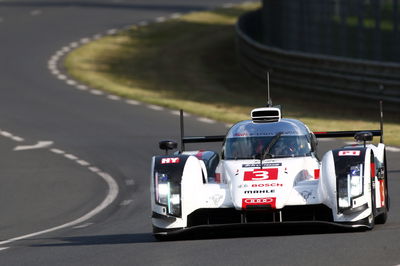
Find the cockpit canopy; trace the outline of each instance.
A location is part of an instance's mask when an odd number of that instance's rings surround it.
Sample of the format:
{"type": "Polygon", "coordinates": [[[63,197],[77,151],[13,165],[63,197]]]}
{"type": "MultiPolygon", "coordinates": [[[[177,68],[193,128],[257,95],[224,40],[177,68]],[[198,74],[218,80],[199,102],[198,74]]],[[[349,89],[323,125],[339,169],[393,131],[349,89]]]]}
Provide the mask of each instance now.
{"type": "Polygon", "coordinates": [[[297,120],[291,119],[282,119],[278,122],[268,123],[255,123],[249,120],[240,122],[234,125],[227,134],[223,149],[223,158],[227,160],[244,159],[262,159],[273,158],[294,157],[311,156],[315,146],[313,135],[303,123],[297,120]]]}

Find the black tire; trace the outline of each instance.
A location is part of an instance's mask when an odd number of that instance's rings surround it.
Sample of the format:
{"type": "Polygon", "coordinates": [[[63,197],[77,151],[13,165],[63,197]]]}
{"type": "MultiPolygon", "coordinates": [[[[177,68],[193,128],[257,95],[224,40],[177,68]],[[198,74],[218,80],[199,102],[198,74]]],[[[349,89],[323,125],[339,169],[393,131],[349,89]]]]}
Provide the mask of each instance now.
{"type": "Polygon", "coordinates": [[[154,238],[159,241],[168,241],[169,239],[170,238],[166,235],[160,234],[153,234],[154,238]]]}
{"type": "Polygon", "coordinates": [[[383,212],[376,217],[375,219],[375,223],[378,224],[385,224],[387,220],[389,207],[390,201],[388,191],[387,176],[386,157],[386,153],[385,151],[384,158],[384,180],[385,184],[384,188],[385,200],[385,206],[383,212]]]}
{"type": "Polygon", "coordinates": [[[368,216],[368,226],[371,231],[373,229],[375,225],[376,213],[377,213],[376,206],[375,189],[375,185],[376,187],[375,181],[374,181],[371,176],[371,212],[370,216],[368,216]]]}
{"type": "Polygon", "coordinates": [[[378,215],[375,219],[375,223],[378,224],[385,224],[387,220],[388,215],[386,207],[385,208],[384,212],[378,215]]]}

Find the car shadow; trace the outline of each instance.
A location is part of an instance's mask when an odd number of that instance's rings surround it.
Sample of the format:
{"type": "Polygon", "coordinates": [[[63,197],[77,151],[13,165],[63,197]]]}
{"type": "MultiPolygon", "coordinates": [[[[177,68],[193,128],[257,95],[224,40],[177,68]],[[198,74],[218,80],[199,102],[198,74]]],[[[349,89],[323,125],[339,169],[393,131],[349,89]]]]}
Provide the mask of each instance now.
{"type": "Polygon", "coordinates": [[[322,224],[314,225],[272,224],[267,226],[253,226],[250,228],[246,227],[245,229],[238,227],[225,229],[219,228],[212,229],[208,228],[197,228],[158,239],[155,238],[152,233],[121,234],[109,235],[78,236],[70,237],[65,237],[46,239],[41,239],[41,241],[48,242],[52,241],[53,243],[32,244],[30,247],[54,247],[77,246],[107,245],[120,244],[149,243],[153,242],[178,241],[194,240],[221,239],[257,237],[268,237],[291,236],[302,235],[325,234],[334,234],[365,231],[322,224]]]}

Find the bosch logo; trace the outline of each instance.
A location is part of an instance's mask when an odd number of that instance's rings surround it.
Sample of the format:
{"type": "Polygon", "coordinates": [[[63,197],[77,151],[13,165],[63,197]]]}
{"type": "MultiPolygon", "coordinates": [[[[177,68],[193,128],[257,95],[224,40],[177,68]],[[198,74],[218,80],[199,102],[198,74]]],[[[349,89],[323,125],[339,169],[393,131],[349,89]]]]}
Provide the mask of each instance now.
{"type": "Polygon", "coordinates": [[[161,164],[168,164],[175,163],[179,163],[180,159],[179,161],[179,157],[175,157],[171,158],[162,158],[161,160],[161,164]]]}
{"type": "Polygon", "coordinates": [[[253,198],[251,199],[246,199],[243,201],[247,204],[263,204],[272,203],[273,201],[273,199],[271,198],[253,198]]]}
{"type": "Polygon", "coordinates": [[[259,181],[272,180],[276,180],[278,177],[278,168],[271,168],[269,169],[255,169],[252,171],[248,171],[244,172],[244,181],[259,181]]]}
{"type": "Polygon", "coordinates": [[[283,187],[283,184],[277,183],[262,183],[260,184],[253,184],[250,186],[254,188],[255,187],[283,187]]]}

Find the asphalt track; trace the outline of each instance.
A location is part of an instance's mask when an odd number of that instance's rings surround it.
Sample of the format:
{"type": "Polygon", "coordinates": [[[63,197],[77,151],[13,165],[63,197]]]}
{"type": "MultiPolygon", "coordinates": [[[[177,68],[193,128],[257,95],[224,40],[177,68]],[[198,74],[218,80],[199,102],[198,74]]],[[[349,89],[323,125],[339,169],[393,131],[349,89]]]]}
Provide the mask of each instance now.
{"type": "MultiPolygon", "coordinates": [[[[113,29],[193,10],[201,10],[225,3],[222,1],[190,1],[180,0],[170,1],[86,0],[8,1],[0,0],[0,34],[1,38],[0,61],[0,259],[0,265],[251,265],[259,264],[282,265],[336,265],[341,264],[364,265],[396,265],[400,263],[400,209],[399,202],[400,152],[388,152],[389,178],[392,207],[387,225],[377,225],[374,230],[365,232],[344,232],[331,228],[275,227],[268,230],[257,229],[250,233],[234,232],[181,241],[158,242],[151,236],[149,190],[149,167],[151,155],[159,153],[157,142],[161,139],[178,138],[178,118],[171,110],[159,109],[143,104],[136,105],[75,89],[49,71],[48,62],[52,55],[66,44],[113,29]],[[77,220],[101,204],[111,187],[100,176],[106,173],[117,182],[119,192],[116,199],[97,214],[84,220],[77,220]],[[10,240],[71,222],[77,223],[46,233],[14,241],[10,240]],[[34,149],[15,151],[16,146],[33,147],[40,141],[53,141],[50,146],[34,149]]],[[[187,135],[224,134],[227,126],[188,116],[186,120],[187,135]]],[[[341,144],[334,141],[320,142],[321,151],[341,144]]]]}

